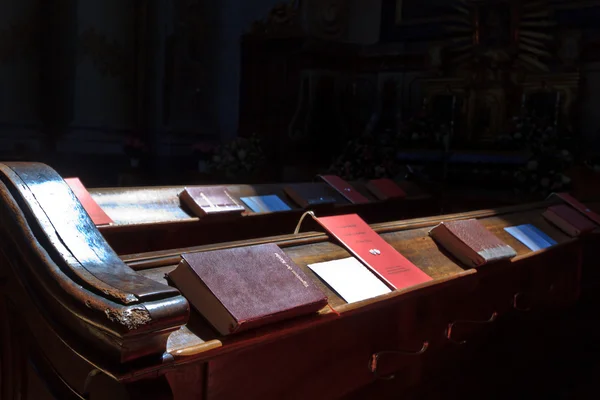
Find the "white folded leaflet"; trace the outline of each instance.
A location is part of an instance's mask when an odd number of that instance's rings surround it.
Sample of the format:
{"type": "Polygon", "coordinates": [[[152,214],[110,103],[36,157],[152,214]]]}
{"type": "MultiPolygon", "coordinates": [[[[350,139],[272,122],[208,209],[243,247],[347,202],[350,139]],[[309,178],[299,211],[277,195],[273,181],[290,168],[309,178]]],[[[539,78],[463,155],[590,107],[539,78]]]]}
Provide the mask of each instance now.
{"type": "Polygon", "coordinates": [[[391,292],[391,290],[376,276],[356,258],[352,257],[342,259],[307,265],[314,272],[347,302],[352,303],[368,299],[391,292]]]}

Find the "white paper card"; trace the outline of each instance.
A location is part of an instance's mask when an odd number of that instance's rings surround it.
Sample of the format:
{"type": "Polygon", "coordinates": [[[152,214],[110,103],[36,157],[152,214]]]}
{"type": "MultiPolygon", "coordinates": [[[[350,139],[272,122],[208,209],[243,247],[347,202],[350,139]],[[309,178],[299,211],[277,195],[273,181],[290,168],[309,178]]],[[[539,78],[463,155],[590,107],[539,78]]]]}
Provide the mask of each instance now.
{"type": "Polygon", "coordinates": [[[342,297],[346,302],[351,303],[360,301],[391,292],[389,288],[356,258],[352,257],[343,259],[307,265],[314,272],[342,297]]]}

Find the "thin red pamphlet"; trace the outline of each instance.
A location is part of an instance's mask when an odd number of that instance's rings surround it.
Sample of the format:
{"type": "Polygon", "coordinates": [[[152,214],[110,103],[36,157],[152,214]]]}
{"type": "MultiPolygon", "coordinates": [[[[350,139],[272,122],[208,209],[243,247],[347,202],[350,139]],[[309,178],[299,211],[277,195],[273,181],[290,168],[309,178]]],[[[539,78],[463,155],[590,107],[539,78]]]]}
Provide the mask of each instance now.
{"type": "Polygon", "coordinates": [[[81,181],[77,178],[65,178],[64,180],[71,189],[86,211],[96,226],[109,225],[113,223],[113,221],[102,209],[91,196],[90,194],[81,181]]]}
{"type": "Polygon", "coordinates": [[[339,241],[350,252],[374,272],[381,279],[393,289],[402,289],[432,280],[432,278],[418,268],[402,255],[373,230],[369,225],[356,214],[345,215],[317,218],[313,218],[339,241]]]}

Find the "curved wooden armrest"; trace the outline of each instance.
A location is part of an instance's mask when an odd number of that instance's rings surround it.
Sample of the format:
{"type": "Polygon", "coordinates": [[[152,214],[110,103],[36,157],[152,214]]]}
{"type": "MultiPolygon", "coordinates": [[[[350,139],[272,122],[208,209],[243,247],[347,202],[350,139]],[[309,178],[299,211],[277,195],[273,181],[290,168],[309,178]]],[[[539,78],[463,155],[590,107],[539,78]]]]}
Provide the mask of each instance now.
{"type": "Polygon", "coordinates": [[[59,335],[74,337],[81,347],[95,350],[104,357],[124,362],[150,355],[163,354],[169,334],[187,322],[190,306],[177,290],[141,276],[124,264],[106,242],[66,183],[52,168],[38,163],[0,163],[0,249],[8,262],[9,271],[27,291],[27,297],[32,300],[39,312],[59,335]]]}

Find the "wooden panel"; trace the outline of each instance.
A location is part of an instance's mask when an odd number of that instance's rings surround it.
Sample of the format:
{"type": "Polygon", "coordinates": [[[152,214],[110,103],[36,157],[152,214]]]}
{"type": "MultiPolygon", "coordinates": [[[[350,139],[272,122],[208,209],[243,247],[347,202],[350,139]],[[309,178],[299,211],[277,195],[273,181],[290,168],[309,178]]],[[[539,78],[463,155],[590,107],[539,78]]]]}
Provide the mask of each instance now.
{"type": "MultiPolygon", "coordinates": [[[[313,398],[335,398],[352,391],[372,381],[373,377],[367,367],[372,354],[383,349],[394,349],[410,345],[400,340],[398,319],[394,319],[386,309],[366,315],[348,318],[308,331],[299,337],[295,336],[281,340],[268,346],[260,346],[247,351],[217,358],[209,363],[209,376],[208,389],[211,399],[227,399],[238,398],[253,399],[276,398],[302,399],[313,398]]],[[[411,368],[418,369],[418,365],[411,364],[411,368]]],[[[403,320],[409,322],[414,318],[409,317],[403,320]]],[[[418,380],[418,370],[413,380],[418,380]]]]}

